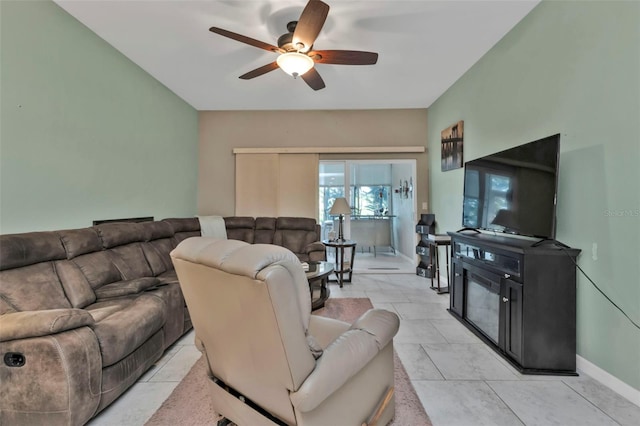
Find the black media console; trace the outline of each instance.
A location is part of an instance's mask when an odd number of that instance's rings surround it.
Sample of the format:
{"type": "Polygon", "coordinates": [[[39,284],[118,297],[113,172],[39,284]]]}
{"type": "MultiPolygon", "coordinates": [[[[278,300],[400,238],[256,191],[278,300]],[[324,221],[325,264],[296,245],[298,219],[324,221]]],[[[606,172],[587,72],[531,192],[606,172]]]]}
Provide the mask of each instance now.
{"type": "Polygon", "coordinates": [[[450,313],[524,374],[553,374],[576,375],[576,266],[574,262],[581,250],[567,247],[554,241],[539,242],[480,233],[450,232],[452,260],[450,283],[450,313]]]}

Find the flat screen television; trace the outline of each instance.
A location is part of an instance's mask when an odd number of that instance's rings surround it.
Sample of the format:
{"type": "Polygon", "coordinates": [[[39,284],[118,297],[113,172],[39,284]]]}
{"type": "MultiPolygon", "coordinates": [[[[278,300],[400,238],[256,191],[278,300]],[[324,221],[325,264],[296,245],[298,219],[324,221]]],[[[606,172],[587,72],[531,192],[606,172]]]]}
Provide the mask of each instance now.
{"type": "Polygon", "coordinates": [[[465,163],[464,176],[463,227],[541,238],[555,239],[556,223],[556,207],[560,138],[557,134],[473,160],[465,163]]]}

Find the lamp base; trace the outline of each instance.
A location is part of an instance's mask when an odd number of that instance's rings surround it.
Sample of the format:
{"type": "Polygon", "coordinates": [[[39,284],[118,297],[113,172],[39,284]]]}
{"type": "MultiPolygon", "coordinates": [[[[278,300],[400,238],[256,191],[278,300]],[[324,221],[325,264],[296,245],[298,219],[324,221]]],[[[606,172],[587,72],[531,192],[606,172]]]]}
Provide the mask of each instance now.
{"type": "Polygon", "coordinates": [[[345,240],[343,232],[343,225],[344,215],[341,214],[339,217],[339,229],[337,242],[344,242],[345,240]]]}

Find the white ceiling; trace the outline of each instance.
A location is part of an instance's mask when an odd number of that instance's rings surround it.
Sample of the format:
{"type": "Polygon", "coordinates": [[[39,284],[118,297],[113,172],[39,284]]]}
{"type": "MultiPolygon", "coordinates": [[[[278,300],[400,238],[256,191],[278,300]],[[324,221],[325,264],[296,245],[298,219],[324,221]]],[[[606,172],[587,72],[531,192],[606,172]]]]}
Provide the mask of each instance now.
{"type": "Polygon", "coordinates": [[[427,108],[529,12],[540,0],[461,1],[401,0],[324,0],[331,8],[326,22],[313,48],[374,51],[379,53],[378,64],[370,66],[315,65],[326,83],[326,89],[314,92],[300,79],[295,80],[279,69],[248,81],[238,79],[239,75],[276,60],[275,54],[211,33],[208,28],[216,26],[276,45],[278,37],[286,32],[286,23],[298,19],[308,0],[272,0],[268,1],[230,0],[53,0],[61,7],[198,110],[245,110],[427,108]]]}

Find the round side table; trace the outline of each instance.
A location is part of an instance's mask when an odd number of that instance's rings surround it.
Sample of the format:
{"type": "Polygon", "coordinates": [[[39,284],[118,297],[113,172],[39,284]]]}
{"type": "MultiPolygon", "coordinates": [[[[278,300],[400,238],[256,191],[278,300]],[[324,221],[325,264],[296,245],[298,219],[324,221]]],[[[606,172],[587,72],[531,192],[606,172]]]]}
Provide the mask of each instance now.
{"type": "Polygon", "coordinates": [[[309,270],[305,272],[309,284],[312,304],[312,310],[318,309],[324,306],[325,301],[330,297],[330,291],[327,285],[328,277],[334,270],[333,264],[323,261],[309,261],[309,270]],[[317,298],[314,298],[314,290],[319,290],[319,294],[317,298]]]}
{"type": "Polygon", "coordinates": [[[335,255],[336,263],[335,270],[337,281],[342,289],[344,282],[351,282],[355,253],[357,242],[353,240],[322,240],[322,243],[327,247],[335,248],[335,255]],[[345,263],[345,249],[351,248],[350,262],[345,263]],[[348,279],[344,280],[344,274],[348,272],[348,279]]]}

